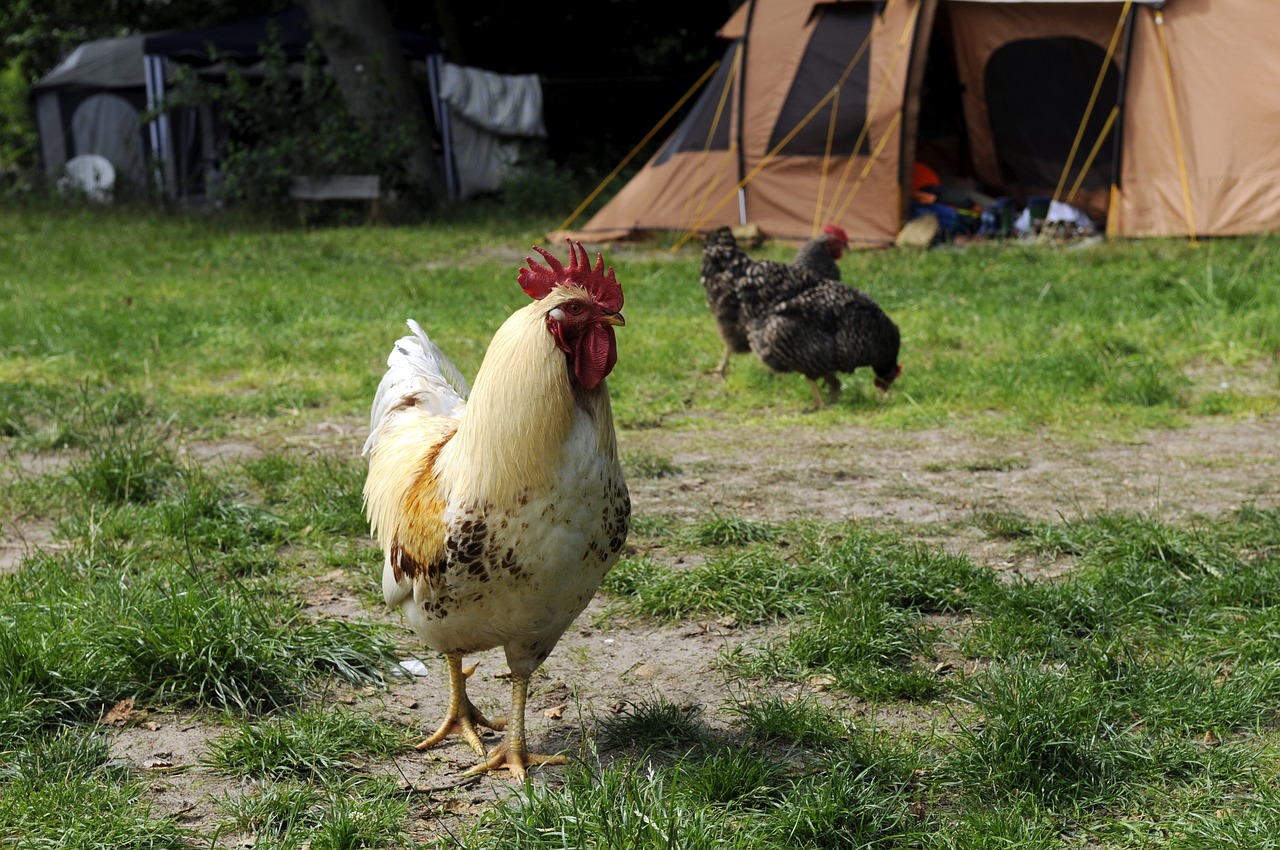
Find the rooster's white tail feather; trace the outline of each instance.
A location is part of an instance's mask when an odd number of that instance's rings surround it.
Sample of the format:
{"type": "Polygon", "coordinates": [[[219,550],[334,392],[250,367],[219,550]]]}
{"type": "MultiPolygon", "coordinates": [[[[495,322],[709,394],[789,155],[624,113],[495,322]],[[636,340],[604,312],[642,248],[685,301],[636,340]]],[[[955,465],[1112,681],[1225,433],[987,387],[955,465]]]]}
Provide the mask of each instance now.
{"type": "Polygon", "coordinates": [[[467,382],[456,366],[428,337],[416,321],[410,319],[406,322],[414,334],[397,339],[387,359],[387,370],[380,383],[371,408],[370,433],[362,452],[367,457],[377,440],[381,427],[394,412],[412,407],[429,416],[461,417],[470,391],[467,382]]]}

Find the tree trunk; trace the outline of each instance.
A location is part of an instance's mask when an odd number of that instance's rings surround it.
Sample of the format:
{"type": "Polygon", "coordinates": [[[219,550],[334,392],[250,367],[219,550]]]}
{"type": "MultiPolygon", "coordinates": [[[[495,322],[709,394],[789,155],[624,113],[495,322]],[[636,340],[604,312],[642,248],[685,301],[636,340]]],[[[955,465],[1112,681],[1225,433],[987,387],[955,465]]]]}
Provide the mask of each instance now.
{"type": "Polygon", "coordinates": [[[318,42],[327,57],[330,71],[353,118],[365,124],[373,124],[390,114],[409,125],[414,145],[406,166],[410,182],[432,202],[444,199],[443,178],[432,144],[432,121],[417,92],[389,15],[382,0],[355,2],[348,0],[302,0],[318,42]]]}

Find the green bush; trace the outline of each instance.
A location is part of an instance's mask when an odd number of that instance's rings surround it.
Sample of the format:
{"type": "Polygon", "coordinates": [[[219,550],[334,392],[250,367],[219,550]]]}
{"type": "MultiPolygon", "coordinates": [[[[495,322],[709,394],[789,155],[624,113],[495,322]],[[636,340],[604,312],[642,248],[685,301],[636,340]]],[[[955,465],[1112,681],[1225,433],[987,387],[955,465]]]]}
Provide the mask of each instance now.
{"type": "Polygon", "coordinates": [[[214,104],[229,128],[229,139],[221,158],[220,177],[210,194],[227,205],[267,210],[285,205],[293,175],[378,174],[384,189],[405,189],[407,185],[403,164],[412,146],[406,127],[388,114],[386,122],[359,122],[349,114],[334,81],[325,71],[323,54],[315,44],[310,45],[299,70],[291,69],[280,43],[274,38],[265,45],[261,78],[250,78],[230,62],[225,83],[211,83],[188,71],[180,73],[168,105],[214,104]]]}
{"type": "Polygon", "coordinates": [[[15,59],[0,69],[0,193],[8,193],[27,183],[37,163],[37,136],[28,105],[29,85],[20,62],[15,59]]]}

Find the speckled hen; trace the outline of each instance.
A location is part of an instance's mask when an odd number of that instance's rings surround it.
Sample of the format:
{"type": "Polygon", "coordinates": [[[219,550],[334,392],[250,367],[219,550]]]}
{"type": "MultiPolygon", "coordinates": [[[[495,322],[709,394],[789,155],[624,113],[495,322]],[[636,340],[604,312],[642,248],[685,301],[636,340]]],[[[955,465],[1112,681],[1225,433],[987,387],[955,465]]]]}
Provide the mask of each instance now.
{"type": "Polygon", "coordinates": [[[851,372],[860,367],[870,366],[876,376],[873,383],[885,392],[902,371],[899,363],[900,333],[897,326],[870,296],[860,290],[835,281],[823,281],[809,288],[781,299],[774,297],[770,281],[762,273],[749,273],[739,283],[737,290],[751,348],[765,365],[777,372],[801,372],[808,380],[819,408],[825,404],[816,382],[823,379],[828,389],[827,401],[833,403],[839,399],[840,385],[836,372],[851,372]]]}
{"type": "Polygon", "coordinates": [[[373,404],[370,435],[364,449],[370,463],[364,493],[372,530],[384,549],[383,591],[388,605],[399,608],[422,641],[447,658],[451,689],[449,709],[441,726],[418,746],[424,749],[460,733],[482,760],[470,773],[506,768],[521,778],[531,764],[562,763],[564,758],[528,752],[523,721],[529,678],[591,599],[605,574],[618,559],[628,533],[630,504],[619,462],[606,377],[618,360],[614,328],[623,325],[621,288],[598,254],[593,268],[581,246],[571,242],[568,266],[538,247],[548,266],[529,259],[517,279],[534,302],[514,313],[495,333],[470,392],[460,372],[411,320],[413,334],[396,342],[373,404]],[[511,709],[506,721],[487,719],[467,698],[463,656],[497,647],[504,648],[512,680],[511,709]],[[506,729],[504,740],[487,754],[476,728],[506,729]]]}
{"type": "Polygon", "coordinates": [[[805,243],[790,264],[767,260],[753,260],[739,248],[730,228],[722,227],[710,233],[705,241],[700,275],[709,308],[725,346],[720,362],[711,372],[724,377],[732,354],[750,351],[746,322],[736,293],[740,282],[750,273],[767,284],[767,296],[781,301],[825,280],[841,280],[840,270],[836,262],[847,248],[848,238],[844,230],[836,225],[829,224],[824,226],[821,234],[805,243]]]}

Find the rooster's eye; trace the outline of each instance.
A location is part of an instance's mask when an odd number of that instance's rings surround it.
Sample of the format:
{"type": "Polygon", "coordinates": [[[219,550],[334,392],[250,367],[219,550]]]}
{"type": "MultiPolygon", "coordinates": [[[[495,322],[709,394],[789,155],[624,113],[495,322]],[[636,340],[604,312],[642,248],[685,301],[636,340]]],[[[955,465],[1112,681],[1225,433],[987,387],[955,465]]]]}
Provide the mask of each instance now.
{"type": "Polygon", "coordinates": [[[570,302],[565,306],[568,312],[573,315],[580,315],[583,310],[583,306],[577,302],[570,302]]]}

